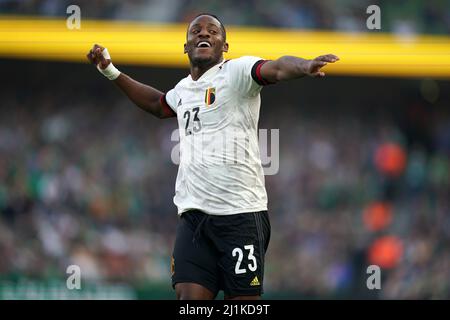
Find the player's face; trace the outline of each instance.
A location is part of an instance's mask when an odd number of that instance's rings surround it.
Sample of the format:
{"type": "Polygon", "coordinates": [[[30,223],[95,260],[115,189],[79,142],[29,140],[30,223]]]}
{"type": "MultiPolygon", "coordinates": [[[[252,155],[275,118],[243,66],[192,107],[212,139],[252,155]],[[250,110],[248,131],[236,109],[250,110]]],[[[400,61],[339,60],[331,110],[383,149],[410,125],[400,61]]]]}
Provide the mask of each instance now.
{"type": "Polygon", "coordinates": [[[214,64],[219,62],[223,56],[223,52],[228,52],[228,45],[224,40],[219,21],[213,17],[205,15],[202,15],[193,20],[189,26],[187,33],[187,42],[184,46],[184,53],[187,53],[190,61],[195,65],[202,64],[214,64]]]}

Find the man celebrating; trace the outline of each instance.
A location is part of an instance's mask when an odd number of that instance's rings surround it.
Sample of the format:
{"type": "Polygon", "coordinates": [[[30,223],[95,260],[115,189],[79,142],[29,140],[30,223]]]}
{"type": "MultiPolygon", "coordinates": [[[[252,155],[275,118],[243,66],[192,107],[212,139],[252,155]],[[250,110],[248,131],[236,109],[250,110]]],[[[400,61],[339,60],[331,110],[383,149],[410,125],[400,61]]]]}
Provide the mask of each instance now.
{"type": "Polygon", "coordinates": [[[172,283],[178,299],[214,299],[219,290],[223,290],[226,299],[259,299],[263,291],[264,259],[270,236],[270,226],[263,170],[260,159],[257,133],[260,105],[260,93],[262,86],[307,75],[320,78],[325,75],[321,68],[338,60],[337,56],[329,54],[310,60],[289,56],[270,61],[250,56],[224,61],[223,53],[228,51],[225,28],[216,16],[208,14],[200,14],[189,24],[184,52],[188,54],[191,73],[166,94],[152,87],[139,83],[115,68],[106,48],[95,44],[87,56],[100,72],[115,83],[137,106],[160,118],[177,117],[180,130],[180,161],[174,200],[180,219],[178,224],[172,260],[172,283]]]}

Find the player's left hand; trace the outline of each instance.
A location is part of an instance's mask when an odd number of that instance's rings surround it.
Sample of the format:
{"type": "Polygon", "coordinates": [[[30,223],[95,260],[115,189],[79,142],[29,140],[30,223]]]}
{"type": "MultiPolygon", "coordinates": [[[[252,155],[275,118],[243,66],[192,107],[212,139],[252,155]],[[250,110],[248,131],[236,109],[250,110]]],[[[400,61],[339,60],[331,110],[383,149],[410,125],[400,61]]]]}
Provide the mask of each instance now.
{"type": "Polygon", "coordinates": [[[325,73],[319,69],[325,66],[329,63],[333,63],[339,60],[339,59],[340,58],[335,55],[331,54],[326,54],[328,55],[323,55],[315,58],[315,59],[309,61],[309,64],[307,68],[307,73],[309,76],[316,77],[324,77],[325,73]]]}

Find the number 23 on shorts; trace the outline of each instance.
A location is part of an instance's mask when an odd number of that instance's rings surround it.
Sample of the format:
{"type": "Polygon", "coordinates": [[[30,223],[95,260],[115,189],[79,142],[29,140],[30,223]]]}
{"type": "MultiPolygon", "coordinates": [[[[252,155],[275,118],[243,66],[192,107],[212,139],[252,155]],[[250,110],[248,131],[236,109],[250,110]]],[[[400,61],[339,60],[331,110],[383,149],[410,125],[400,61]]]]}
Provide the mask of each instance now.
{"type": "MultiPolygon", "coordinates": [[[[235,269],[235,274],[243,274],[247,272],[247,268],[241,268],[241,265],[244,257],[244,253],[242,249],[238,247],[237,247],[232,250],[232,256],[234,257],[238,257],[236,262],[235,269]]],[[[245,245],[244,248],[248,252],[247,259],[249,263],[247,264],[248,268],[251,272],[253,272],[257,270],[257,261],[255,256],[254,255],[254,246],[252,245],[245,245]]]]}

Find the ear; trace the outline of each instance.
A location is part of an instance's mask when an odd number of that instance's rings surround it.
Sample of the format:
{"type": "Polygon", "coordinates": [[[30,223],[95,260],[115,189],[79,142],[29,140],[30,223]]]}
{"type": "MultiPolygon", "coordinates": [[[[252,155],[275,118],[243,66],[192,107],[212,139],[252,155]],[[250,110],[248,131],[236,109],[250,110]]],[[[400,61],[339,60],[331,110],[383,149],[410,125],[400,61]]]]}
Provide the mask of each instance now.
{"type": "Polygon", "coordinates": [[[187,45],[185,42],[184,47],[184,54],[188,53],[187,52],[187,45]]]}
{"type": "Polygon", "coordinates": [[[223,51],[224,52],[228,52],[229,46],[229,45],[226,41],[223,46],[222,52],[223,51]]]}

